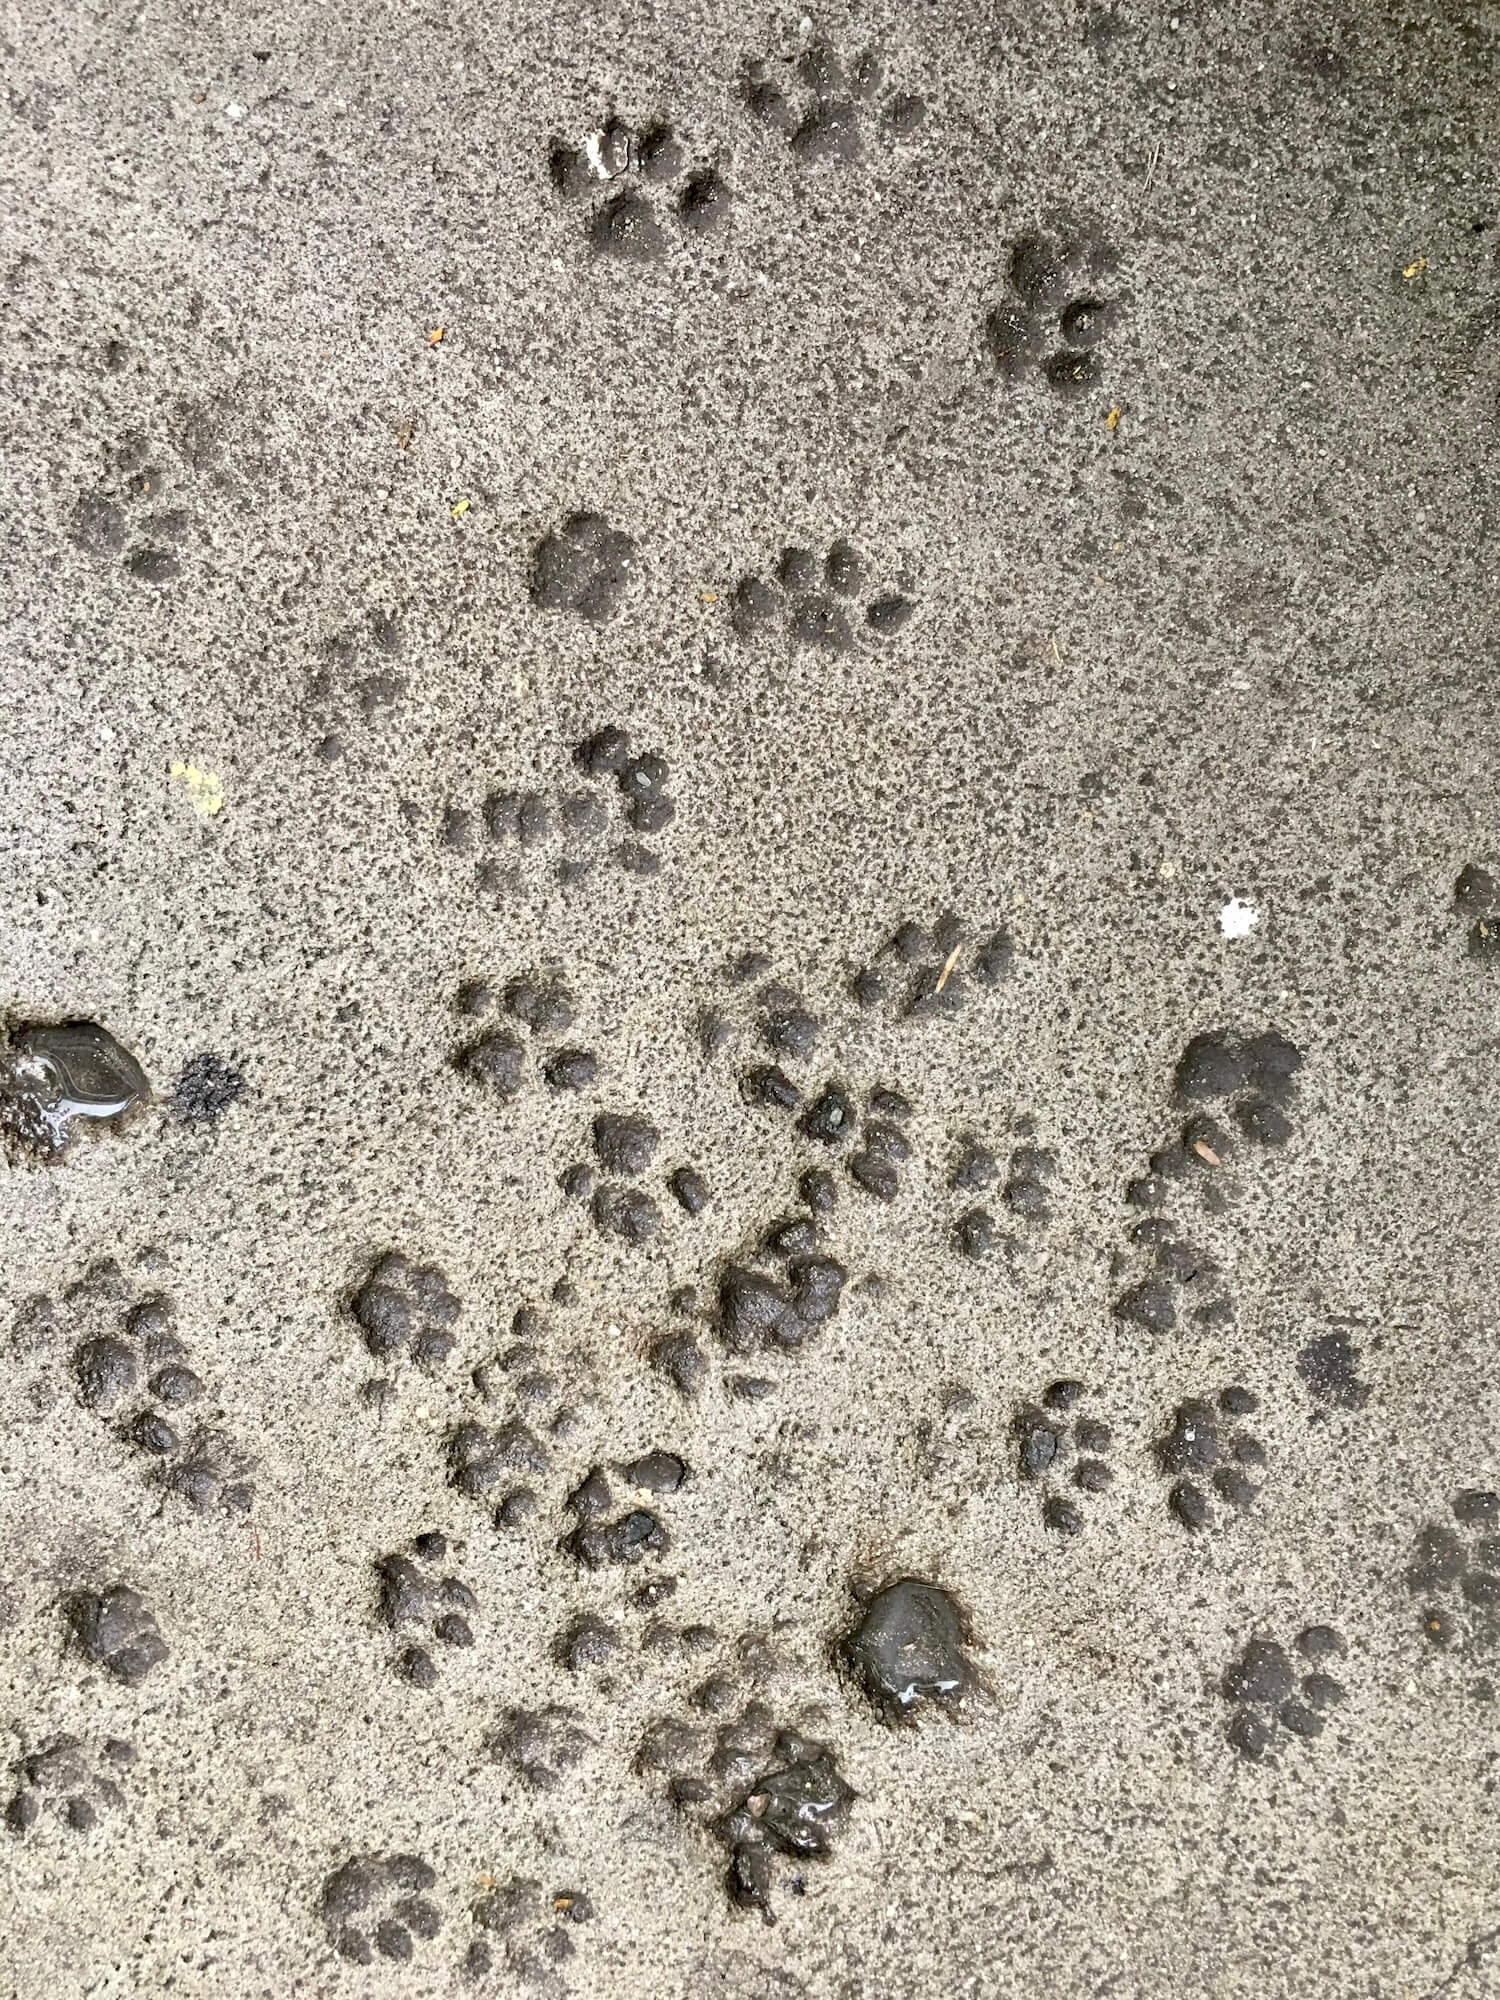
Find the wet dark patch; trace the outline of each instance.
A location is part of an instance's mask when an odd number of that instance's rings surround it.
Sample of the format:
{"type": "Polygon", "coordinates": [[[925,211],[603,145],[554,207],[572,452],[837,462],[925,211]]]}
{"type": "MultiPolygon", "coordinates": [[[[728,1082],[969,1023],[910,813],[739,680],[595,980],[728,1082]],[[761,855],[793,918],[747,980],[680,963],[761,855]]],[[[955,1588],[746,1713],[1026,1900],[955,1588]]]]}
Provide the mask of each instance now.
{"type": "Polygon", "coordinates": [[[910,1722],[934,1707],[953,1712],[978,1683],[968,1652],[971,1642],[966,1619],[955,1599],[936,1585],[906,1577],[869,1598],[859,1622],[843,1641],[843,1658],[866,1695],[888,1722],[910,1722]]]}

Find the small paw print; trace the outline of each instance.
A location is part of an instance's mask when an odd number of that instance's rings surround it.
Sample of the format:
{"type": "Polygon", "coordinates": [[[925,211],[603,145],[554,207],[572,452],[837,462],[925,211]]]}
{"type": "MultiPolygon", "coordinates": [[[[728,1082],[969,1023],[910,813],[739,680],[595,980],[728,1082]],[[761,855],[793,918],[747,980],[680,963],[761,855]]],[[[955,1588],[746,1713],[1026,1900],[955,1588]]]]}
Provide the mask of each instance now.
{"type": "Polygon", "coordinates": [[[850,984],[854,999],[865,1010],[880,1009],[899,1018],[919,1020],[953,1017],[965,1010],[978,989],[994,989],[1010,978],[1015,962],[1015,944],[1008,930],[999,929],[975,939],[955,913],[943,913],[929,930],[912,920],[904,921],[850,984]]]}
{"type": "Polygon", "coordinates": [[[80,1652],[90,1662],[102,1666],[113,1678],[127,1686],[136,1686],[169,1656],[169,1648],[160,1631],[154,1614],[138,1592],[125,1585],[114,1585],[97,1592],[82,1592],[66,1600],[64,1612],[80,1652]]]}
{"type": "Polygon", "coordinates": [[[1007,270],[1008,297],[992,310],[985,326],[988,348],[1000,375],[1009,381],[1036,370],[1059,392],[1071,392],[1094,386],[1102,374],[1100,348],[1119,316],[1119,301],[1106,296],[1101,284],[1117,262],[1110,246],[1100,239],[1073,232],[1055,236],[1039,233],[1023,235],[1013,244],[1007,270]]]}
{"type": "Polygon", "coordinates": [[[785,139],[795,160],[802,165],[847,164],[861,157],[871,125],[886,147],[913,138],[926,120],[926,104],[918,94],[885,89],[880,56],[866,50],[847,68],[831,44],[815,39],[792,64],[757,59],[747,64],[741,78],[741,98],[754,121],[785,139]]]}
{"type": "Polygon", "coordinates": [[[1242,1419],[1254,1415],[1259,1406],[1253,1392],[1234,1384],[1221,1390],[1216,1399],[1190,1398],[1177,1405],[1169,1429],[1155,1441],[1153,1451],[1161,1473],[1174,1481],[1166,1503],[1179,1522],[1194,1533],[1217,1525],[1213,1498],[1234,1512],[1247,1513],[1261,1491],[1256,1477],[1264,1471],[1267,1456],[1261,1442],[1243,1426],[1242,1419]]]}
{"type": "Polygon", "coordinates": [[[537,1710],[513,1709],[507,1712],[498,1727],[489,1735],[486,1746],[492,1758],[514,1770],[534,1792],[554,1792],[595,1746],[595,1740],[584,1729],[576,1711],[564,1705],[552,1704],[537,1710]]]}
{"type": "Polygon", "coordinates": [[[515,1099],[525,1086],[528,1070],[535,1066],[550,1088],[562,1094],[590,1089],[599,1076],[598,1058],[590,1051],[563,1040],[574,1023],[575,1001],[563,977],[554,969],[515,974],[498,993],[485,982],[471,982],[460,989],[456,1005],[462,1018],[479,1021],[499,1010],[511,1025],[495,1024],[463,1044],[455,1056],[456,1069],[488,1098],[504,1103],[515,1099]]]}
{"type": "Polygon", "coordinates": [[[1446,1522],[1428,1522],[1418,1532],[1406,1573],[1407,1589],[1424,1600],[1421,1618],[1423,1632],[1435,1647],[1485,1653],[1500,1649],[1500,1492],[1475,1488],[1455,1493],[1449,1509],[1456,1527],[1446,1522]]]}
{"type": "Polygon", "coordinates": [[[399,1637],[414,1630],[422,1636],[405,1645],[395,1661],[397,1673],[416,1687],[427,1689],[435,1685],[439,1676],[433,1654],[421,1640],[429,1636],[445,1647],[466,1648],[474,1645],[473,1619],[479,1610],[476,1594],[455,1575],[438,1575],[435,1568],[447,1559],[449,1544],[444,1534],[429,1531],[417,1535],[408,1554],[398,1552],[380,1558],[375,1566],[379,1581],[379,1615],[388,1628],[399,1637]]]}
{"type": "Polygon", "coordinates": [[[149,586],[161,587],[179,578],[182,564],[176,551],[191,533],[192,519],[183,508],[169,504],[171,481],[163,467],[153,461],[145,439],[132,434],[113,453],[109,476],[101,487],[79,498],[70,521],[69,536],[82,551],[102,562],[119,561],[128,576],[149,586]]]}
{"type": "Polygon", "coordinates": [[[134,1745],[119,1738],[107,1738],[96,1756],[80,1738],[66,1734],[55,1737],[16,1763],[17,1790],[5,1808],[5,1822],[12,1832],[26,1834],[37,1824],[45,1808],[53,1810],[74,1833],[87,1833],[95,1827],[102,1811],[119,1808],[124,1798],[117,1778],[136,1760],[134,1745]]]}
{"type": "Polygon", "coordinates": [[[610,1485],[602,1469],[595,1467],[568,1498],[566,1505],[577,1523],[558,1546],[585,1569],[596,1570],[606,1566],[633,1566],[648,1556],[664,1555],[669,1546],[668,1532],[655,1514],[644,1507],[632,1507],[614,1519],[609,1519],[614,1503],[610,1485]]]}
{"type": "Polygon", "coordinates": [[[455,1325],[462,1312],[461,1302],[451,1290],[445,1274],[435,1265],[413,1264],[401,1253],[389,1252],[379,1257],[348,1305],[371,1355],[387,1366],[405,1355],[422,1365],[446,1361],[456,1342],[455,1325]]]}
{"type": "Polygon", "coordinates": [[[368,1854],[351,1858],[326,1879],[320,1900],[320,1911],[331,1943],[340,1956],[354,1964],[371,1965],[376,1953],[390,1961],[405,1962],[413,1959],[417,1943],[432,1942],[441,1930],[441,1915],[429,1896],[437,1881],[434,1869],[417,1856],[368,1854]]]}
{"type": "Polygon", "coordinates": [[[593,624],[602,624],[617,614],[626,589],[639,567],[639,550],[631,536],[612,527],[601,514],[577,511],[541,539],[534,552],[530,580],[530,597],[537,609],[569,612],[593,624]]]}
{"type": "Polygon", "coordinates": [[[863,605],[861,613],[851,600],[861,594],[865,568],[856,550],[846,541],[835,541],[821,560],[810,550],[795,546],[784,548],[772,580],[756,575],[744,577],[734,595],[731,616],[735,632],[744,640],[783,630],[794,642],[832,654],[848,653],[855,645],[857,623],[875,640],[889,639],[903,629],[916,609],[912,598],[900,589],[874,594],[863,605]]]}
{"type": "Polygon", "coordinates": [[[1323,1734],[1325,1713],[1345,1698],[1345,1687],[1328,1671],[1326,1663],[1345,1654],[1344,1639],[1329,1625],[1305,1627],[1293,1644],[1304,1665],[1299,1665],[1278,1641],[1253,1637],[1226,1671],[1221,1686],[1222,1697],[1236,1708],[1225,1735],[1233,1748],[1248,1761],[1260,1761],[1276,1746],[1278,1729],[1307,1742],[1323,1734]]]}
{"type": "Polygon", "coordinates": [[[536,1880],[516,1876],[501,1884],[486,1876],[481,1881],[484,1892],[471,1909],[472,1920],[482,1935],[472,1940],[463,1965],[468,1977],[481,1979],[493,1971],[496,1946],[502,1951],[507,1970],[520,1982],[545,1988],[549,1975],[574,1958],[576,1948],[571,1929],[592,1919],[593,1901],[581,1890],[559,1889],[547,1897],[536,1880]]]}
{"type": "Polygon", "coordinates": [[[1086,1521],[1078,1499],[1054,1490],[1065,1474],[1075,1496],[1097,1495],[1110,1490],[1114,1474],[1107,1460],[1113,1441],[1111,1427],[1080,1410],[1088,1391],[1082,1381],[1066,1378],[1050,1384],[1038,1404],[1024,1404],[1016,1411],[1011,1432],[1017,1451],[1017,1470],[1022,1481],[1037,1486],[1043,1494],[1042,1519],[1046,1528],[1069,1539],[1081,1533],[1086,1521]]]}
{"type": "Polygon", "coordinates": [[[639,133],[618,119],[614,119],[579,148],[556,142],[550,155],[553,184],[565,198],[588,205],[587,238],[596,253],[642,263],[661,259],[670,249],[674,225],[684,238],[701,239],[719,231],[730,218],[732,193],[715,166],[703,163],[690,165],[687,150],[669,125],[658,123],[639,133]]]}

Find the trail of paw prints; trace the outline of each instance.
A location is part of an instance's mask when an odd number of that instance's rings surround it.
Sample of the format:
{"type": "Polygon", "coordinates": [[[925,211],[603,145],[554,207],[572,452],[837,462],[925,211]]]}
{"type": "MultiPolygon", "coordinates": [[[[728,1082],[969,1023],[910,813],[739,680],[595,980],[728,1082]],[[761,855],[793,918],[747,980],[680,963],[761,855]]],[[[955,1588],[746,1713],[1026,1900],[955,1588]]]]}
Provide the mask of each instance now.
{"type": "Polygon", "coordinates": [[[913,920],[904,920],[851,982],[852,995],[861,1008],[895,1019],[918,1020],[961,1015],[979,994],[995,989],[1010,977],[1015,963],[1015,943],[1008,929],[1000,928],[973,937],[956,914],[943,913],[928,930],[913,920]]]}
{"type": "Polygon", "coordinates": [[[736,586],[730,618],[738,637],[748,640],[779,634],[800,645],[839,655],[854,649],[859,632],[876,641],[893,638],[910,620],[916,607],[907,584],[864,596],[865,567],[858,553],[847,541],[835,541],[821,560],[809,549],[789,546],[783,550],[772,578],[749,574],[736,586]]]}
{"type": "Polygon", "coordinates": [[[1006,272],[1006,296],[990,312],[985,327],[988,350],[1001,377],[1011,381],[1036,372],[1054,389],[1065,394],[1096,386],[1102,375],[1102,348],[1119,317],[1121,300],[1110,292],[1109,279],[1119,261],[1110,243],[1086,231],[1067,229],[1054,234],[1036,232],[1020,236],[1012,246],[1006,272]]]}
{"type": "Polygon", "coordinates": [[[1241,1757],[1256,1763],[1279,1750],[1288,1738],[1308,1743],[1323,1734],[1327,1714],[1344,1700],[1346,1689],[1327,1667],[1346,1653],[1345,1641],[1331,1625],[1311,1625],[1296,1635],[1291,1653],[1277,1640],[1254,1636],[1224,1673],[1219,1693],[1234,1709],[1226,1731],[1227,1740],[1241,1757]]]}
{"type": "Polygon", "coordinates": [[[1468,955],[1477,961],[1493,964],[1500,963],[1500,862],[1488,859],[1467,864],[1455,884],[1454,903],[1456,913],[1469,926],[1467,939],[1468,955]]]}
{"type": "Polygon", "coordinates": [[[580,146],[555,140],[550,153],[550,175],[558,193],[584,210],[586,242],[600,255],[643,263],[662,259],[675,245],[696,243],[723,230],[732,212],[732,193],[713,161],[691,159],[688,149],[669,125],[657,122],[638,132],[618,118],[613,118],[580,146]]]}
{"type": "Polygon", "coordinates": [[[14,1834],[27,1836],[53,1817],[73,1835],[85,1835],[93,1831],[103,1817],[123,1809],[126,1797],[121,1781],[136,1760],[136,1749],[129,1740],[117,1737],[88,1738],[66,1733],[52,1736],[33,1750],[24,1752],[12,1766],[16,1787],[5,1808],[5,1825],[14,1834]]]}
{"type": "MultiPolygon", "coordinates": [[[[1433,1647],[1483,1661],[1500,1658],[1500,1493],[1490,1489],[1470,1488],[1453,1494],[1447,1520],[1428,1521],[1417,1532],[1405,1573],[1406,1589],[1421,1602],[1420,1620],[1423,1633],[1433,1647]]],[[[1494,1691],[1486,1682],[1489,1699],[1494,1691]]]]}
{"type": "Polygon", "coordinates": [[[989,1145],[972,1133],[964,1134],[948,1182],[950,1191],[963,1203],[953,1224],[952,1237],[956,1249],[970,1261],[981,1262],[1000,1246],[1014,1263],[1021,1251],[1053,1220],[1053,1183],[1059,1168],[1054,1151],[1034,1143],[1036,1122],[1028,1115],[1018,1120],[1016,1130],[1022,1142],[1011,1150],[1003,1179],[996,1155],[989,1145]],[[1012,1221],[1012,1229],[1002,1237],[990,1205],[970,1198],[986,1192],[995,1186],[999,1200],[1012,1221]]]}
{"type": "MultiPolygon", "coordinates": [[[[204,1415],[208,1392],[177,1329],[175,1302],[162,1290],[131,1300],[131,1288],[113,1259],[94,1265],[63,1297],[63,1318],[90,1328],[72,1350],[72,1370],[81,1404],[110,1422],[115,1435],[143,1456],[151,1468],[147,1476],[167,1494],[183,1500],[198,1513],[249,1514],[254,1500],[253,1462],[220,1427],[215,1414],[204,1415]]],[[[152,1266],[166,1261],[155,1255],[152,1266]]]]}
{"type": "Polygon", "coordinates": [[[1108,1459],[1114,1444],[1112,1427],[1087,1410],[1088,1389],[1081,1381],[1069,1377],[1052,1382],[1037,1402],[1022,1403],[1012,1421],[1012,1438],[1016,1449],[1018,1477],[1040,1494],[1042,1523],[1050,1532],[1069,1539],[1083,1533],[1091,1500],[1110,1491],[1115,1477],[1108,1459]]]}
{"type": "Polygon", "coordinates": [[[1191,1114],[1173,1139],[1150,1156],[1147,1172],[1126,1189],[1126,1202],[1145,1216],[1129,1232],[1130,1251],[1115,1257],[1113,1274],[1117,1281],[1145,1263],[1148,1269],[1118,1292],[1113,1309],[1117,1318],[1156,1336],[1173,1331],[1184,1309],[1201,1325],[1220,1325],[1234,1316],[1216,1258],[1185,1235],[1168,1210],[1191,1205],[1210,1217],[1225,1214],[1236,1187],[1235,1168],[1287,1143],[1293,1131],[1290,1115],[1303,1056],[1289,1040],[1274,1031],[1243,1038],[1221,1031],[1194,1036],[1178,1062],[1174,1079],[1174,1101],[1191,1114]]]}
{"type": "Polygon", "coordinates": [[[660,872],[663,857],[655,843],[671,826],[677,809],[668,789],[670,770],[659,751],[635,746],[626,730],[609,724],[582,742],[573,753],[572,764],[586,781],[582,786],[559,783],[552,790],[492,791],[477,805],[450,801],[444,808],[439,830],[439,846],[453,854],[479,857],[475,863],[475,887],[486,893],[520,889],[528,878],[542,870],[566,890],[587,880],[607,857],[629,875],[649,879],[660,872]]]}
{"type": "Polygon", "coordinates": [[[345,754],[347,733],[356,715],[366,727],[402,701],[409,684],[397,665],[405,651],[405,636],[399,621],[384,609],[372,608],[362,620],[342,630],[325,643],[323,663],[309,685],[307,701],[321,731],[315,752],[323,763],[335,763],[345,754]]]}
{"type": "Polygon", "coordinates": [[[1234,1517],[1248,1512],[1259,1496],[1267,1460],[1265,1448],[1246,1422],[1260,1409],[1257,1397],[1241,1385],[1228,1385],[1211,1397],[1190,1397],[1177,1405],[1167,1429],[1154,1441],[1153,1454],[1160,1475],[1173,1482],[1166,1499],[1169,1511],[1183,1527],[1195,1534],[1221,1527],[1234,1517]]]}
{"type": "Polygon", "coordinates": [[[409,1551],[395,1551],[376,1561],[379,1619],[400,1644],[392,1663],[397,1675],[418,1689],[432,1689],[441,1677],[436,1655],[444,1649],[468,1649],[475,1644],[474,1623],[480,1610],[476,1593],[453,1572],[443,1574],[443,1565],[450,1560],[450,1540],[440,1532],[427,1529],[414,1537],[409,1551]]]}
{"type": "Polygon", "coordinates": [[[922,129],[928,109],[922,96],[886,86],[880,54],[868,49],[848,63],[827,40],[818,38],[791,61],[769,57],[746,61],[739,90],[748,114],[762,129],[785,140],[795,161],[805,166],[846,165],[860,158],[872,141],[885,149],[910,140],[922,129]]]}

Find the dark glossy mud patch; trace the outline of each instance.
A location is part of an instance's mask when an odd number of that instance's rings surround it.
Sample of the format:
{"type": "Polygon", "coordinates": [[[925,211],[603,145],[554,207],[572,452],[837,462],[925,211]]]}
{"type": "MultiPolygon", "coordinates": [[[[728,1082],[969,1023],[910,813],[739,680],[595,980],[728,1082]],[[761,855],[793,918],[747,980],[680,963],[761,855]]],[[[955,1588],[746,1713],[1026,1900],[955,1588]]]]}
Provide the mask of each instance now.
{"type": "Polygon", "coordinates": [[[953,1712],[978,1682],[968,1652],[971,1641],[966,1620],[956,1600],[936,1585],[908,1578],[892,1584],[869,1600],[861,1620],[843,1641],[843,1657],[865,1693],[887,1721],[910,1721],[932,1706],[953,1712]]]}
{"type": "Polygon", "coordinates": [[[125,1119],[151,1101],[150,1083],[136,1059],[107,1031],[93,1022],[70,1022],[22,1027],[12,1031],[0,1053],[0,1131],[39,1158],[50,1159],[62,1154],[79,1132],[88,1129],[118,1129],[125,1119]]]}
{"type": "Polygon", "coordinates": [[[826,1861],[847,1821],[855,1793],[842,1776],[830,1747],[785,1729],[775,1739],[772,1764],[719,1824],[718,1835],[731,1852],[726,1882],[731,1900],[737,1907],[758,1911],[767,1921],[774,1921],[771,1900],[774,1856],[781,1855],[801,1861],[826,1861]]]}

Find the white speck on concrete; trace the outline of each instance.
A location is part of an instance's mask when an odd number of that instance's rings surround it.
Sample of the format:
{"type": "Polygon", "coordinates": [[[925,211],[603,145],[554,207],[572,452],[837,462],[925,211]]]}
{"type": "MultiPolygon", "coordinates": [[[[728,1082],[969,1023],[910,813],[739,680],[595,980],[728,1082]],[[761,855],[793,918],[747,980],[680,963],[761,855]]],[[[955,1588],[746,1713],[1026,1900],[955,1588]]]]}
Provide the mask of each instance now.
{"type": "Polygon", "coordinates": [[[1254,904],[1237,897],[1231,897],[1219,912],[1219,926],[1225,938],[1235,940],[1248,937],[1260,922],[1260,912],[1254,904]]]}

